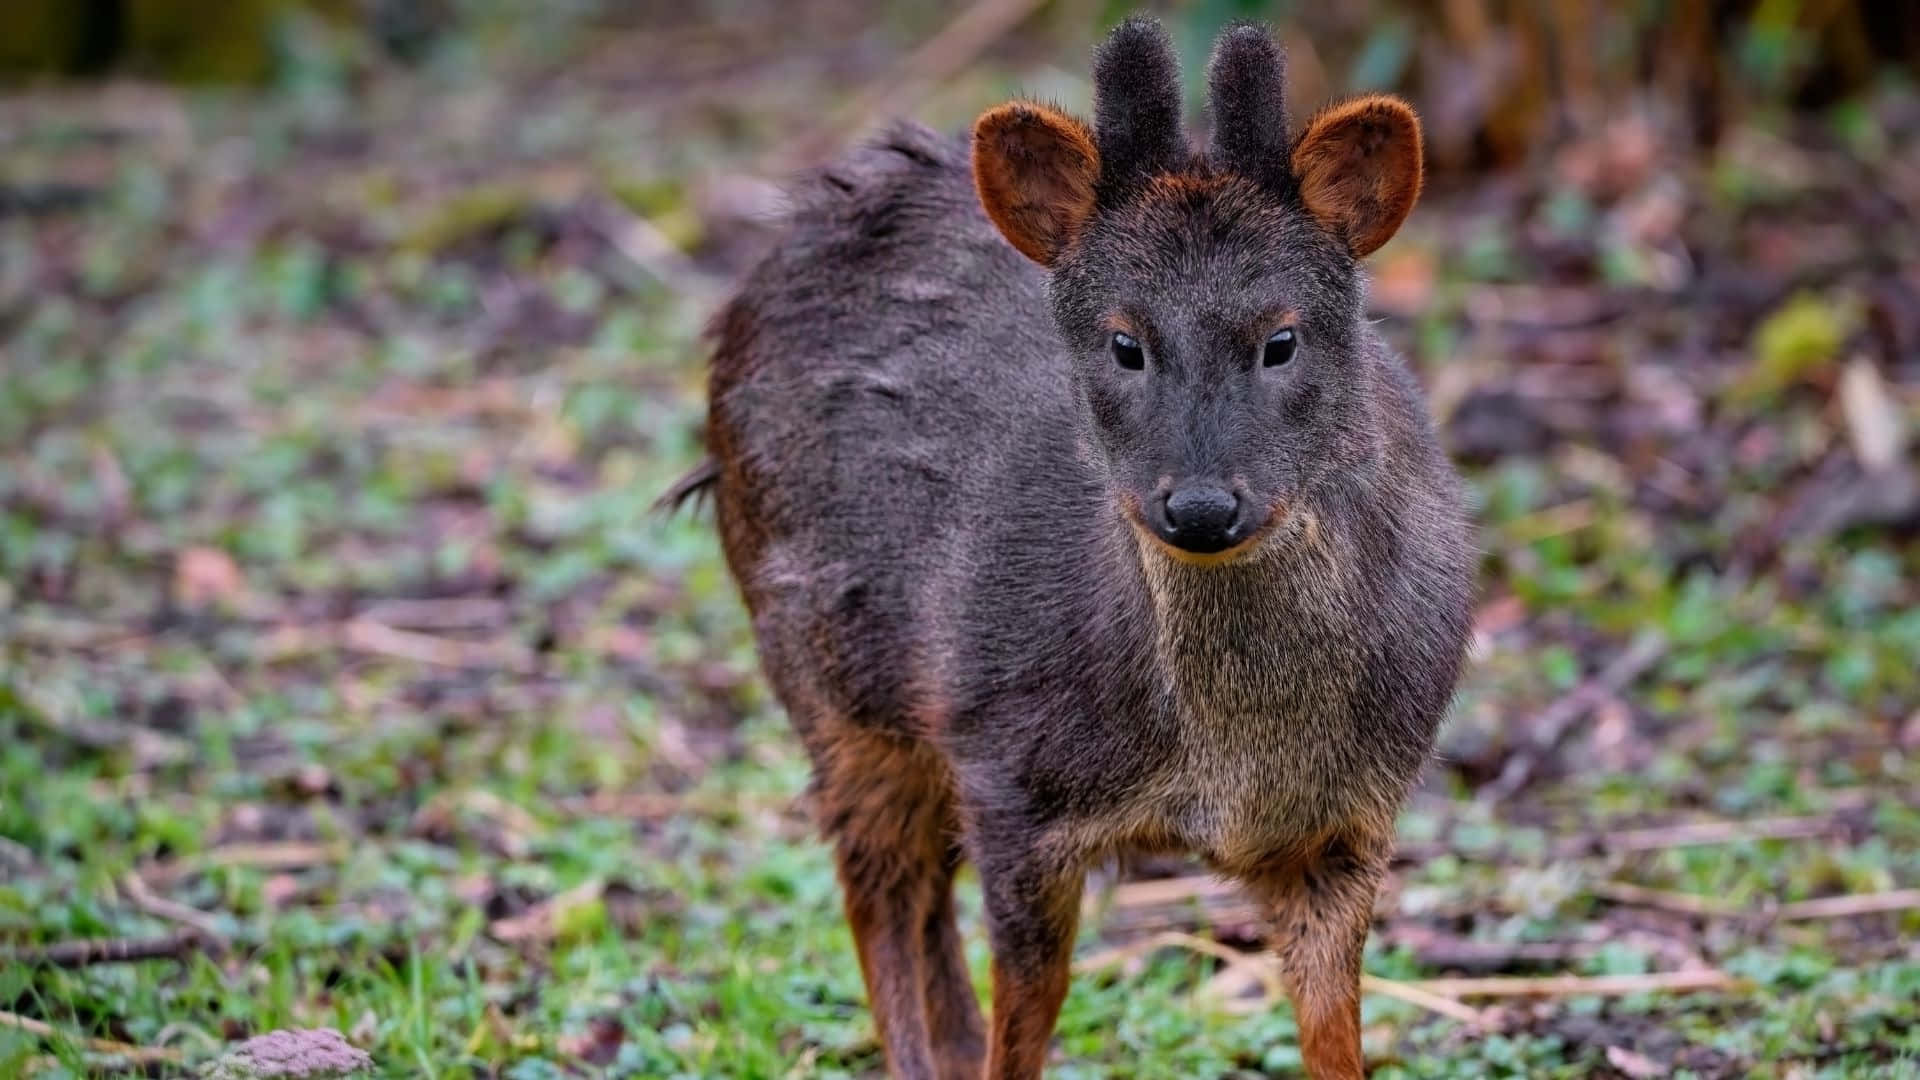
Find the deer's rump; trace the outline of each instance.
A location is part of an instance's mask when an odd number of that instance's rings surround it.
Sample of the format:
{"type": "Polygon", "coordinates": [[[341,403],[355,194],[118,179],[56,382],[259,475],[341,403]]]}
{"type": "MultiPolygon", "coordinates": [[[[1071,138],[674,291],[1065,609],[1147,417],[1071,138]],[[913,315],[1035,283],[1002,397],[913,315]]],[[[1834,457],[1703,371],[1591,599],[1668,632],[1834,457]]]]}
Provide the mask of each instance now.
{"type": "Polygon", "coordinates": [[[715,500],[723,546],[755,619],[765,667],[801,729],[822,709],[873,725],[908,722],[916,677],[914,654],[938,576],[952,572],[958,534],[988,512],[1009,468],[1008,448],[1042,425],[1069,426],[1066,360],[1055,340],[1040,273],[991,230],[971,189],[964,142],[904,124],[803,181],[785,231],[715,321],[708,440],[720,462],[715,500]]]}

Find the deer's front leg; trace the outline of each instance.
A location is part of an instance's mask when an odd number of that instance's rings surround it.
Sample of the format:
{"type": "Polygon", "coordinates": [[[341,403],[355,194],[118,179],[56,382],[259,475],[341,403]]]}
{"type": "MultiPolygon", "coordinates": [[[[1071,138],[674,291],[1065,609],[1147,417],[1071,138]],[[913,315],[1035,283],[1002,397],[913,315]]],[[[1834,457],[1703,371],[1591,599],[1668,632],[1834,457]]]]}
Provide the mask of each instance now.
{"type": "Polygon", "coordinates": [[[1366,1076],[1360,1042],[1359,987],[1363,947],[1371,924],[1374,899],[1391,853],[1391,838],[1342,836],[1317,846],[1302,857],[1278,860],[1243,877],[1248,887],[1267,908],[1273,925],[1273,948],[1280,961],[1282,978],[1296,1011],[1304,1069],[1313,1080],[1358,1080],[1366,1076]]]}
{"type": "Polygon", "coordinates": [[[975,862],[979,870],[993,956],[991,1016],[986,1077],[990,1080],[1031,1080],[1041,1075],[1053,1029],[1070,981],[1072,949],[1077,929],[1084,868],[1079,862],[1032,850],[1013,852],[993,851],[991,839],[976,844],[975,862]]]}

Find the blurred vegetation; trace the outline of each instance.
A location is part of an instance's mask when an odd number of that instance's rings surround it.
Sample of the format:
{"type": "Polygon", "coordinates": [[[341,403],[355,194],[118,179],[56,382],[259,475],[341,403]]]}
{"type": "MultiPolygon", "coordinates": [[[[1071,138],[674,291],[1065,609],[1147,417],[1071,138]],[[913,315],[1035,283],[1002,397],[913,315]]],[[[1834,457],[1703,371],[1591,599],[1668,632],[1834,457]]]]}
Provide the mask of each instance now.
{"type": "MultiPolygon", "coordinates": [[[[810,829],[804,760],[755,674],[749,632],[703,516],[651,514],[651,499],[700,455],[703,318],[772,234],[782,176],[900,111],[950,129],[1016,91],[1086,104],[1085,50],[1122,6],[1089,0],[1006,4],[994,33],[951,34],[966,7],[728,0],[690,7],[454,0],[439,5],[254,3],[145,22],[166,3],[36,4],[0,7],[0,48],[19,87],[0,97],[0,1076],[185,1071],[270,1028],[337,1028],[391,1076],[856,1077],[881,1068],[827,853],[810,829]],[[106,964],[77,946],[103,939],[147,957],[106,964]],[[113,36],[71,21],[114,10],[113,36]]],[[[1274,18],[1291,41],[1297,111],[1358,88],[1399,87],[1422,108],[1442,167],[1408,228],[1370,261],[1374,313],[1427,385],[1438,424],[1479,495],[1485,563],[1474,660],[1436,765],[1401,822],[1402,848],[1365,962],[1376,977],[1713,975],[1715,989],[1465,1000],[1485,1031],[1378,994],[1366,999],[1366,1048],[1384,1077],[1903,1077],[1919,1071],[1920,839],[1920,133],[1912,6],[1829,3],[1349,3],[1334,6],[1200,2],[1163,8],[1195,66],[1214,27],[1248,13],[1274,18]]],[[[1141,945],[1170,929],[1253,950],[1258,919],[1186,864],[1150,861],[1107,870],[1080,942],[1083,964],[1059,1026],[1057,1077],[1260,1077],[1296,1074],[1290,1011],[1225,984],[1212,957],[1141,945]]]]}
{"type": "MultiPolygon", "coordinates": [[[[1184,29],[1189,71],[1197,89],[1207,41],[1230,19],[1259,18],[1285,27],[1297,100],[1320,101],[1342,93],[1393,89],[1423,102],[1435,163],[1447,169],[1516,163],[1556,139],[1597,126],[1618,107],[1654,101],[1690,136],[1711,141],[1735,118],[1758,107],[1826,107],[1868,90],[1888,73],[1920,70],[1920,14],[1910,5],[1843,0],[1471,0],[1365,0],[1328,7],[1287,0],[1192,0],[1151,4],[1184,29]]],[[[238,0],[213,6],[193,0],[19,0],[0,11],[0,72],[16,79],[123,72],[189,82],[258,83],[284,77],[299,64],[300,40],[324,27],[353,35],[359,53],[416,62],[440,46],[539,17],[533,5],[506,0],[238,0]]],[[[655,5],[614,0],[578,0],[549,7],[545,20],[599,29],[695,22],[655,5]]],[[[1053,0],[1028,4],[1029,20],[1068,40],[1107,25],[1140,6],[1120,0],[1053,0]]],[[[946,5],[896,5],[895,16],[916,9],[935,19],[946,5]]],[[[724,4],[706,16],[726,20],[724,4]]]]}

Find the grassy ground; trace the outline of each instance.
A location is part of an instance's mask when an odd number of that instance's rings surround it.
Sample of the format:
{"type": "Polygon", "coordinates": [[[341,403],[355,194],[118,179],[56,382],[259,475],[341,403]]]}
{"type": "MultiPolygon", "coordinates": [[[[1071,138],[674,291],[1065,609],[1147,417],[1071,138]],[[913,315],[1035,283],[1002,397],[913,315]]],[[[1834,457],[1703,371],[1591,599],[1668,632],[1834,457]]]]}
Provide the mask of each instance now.
{"type": "MultiPolygon", "coordinates": [[[[516,65],[461,52],[401,74],[312,29],[285,87],[221,98],[126,87],[0,99],[0,914],[0,1011],[0,1074],[79,1075],[128,1065],[99,1039],[145,1048],[158,1072],[186,1070],[232,1041],[281,1026],[337,1027],[393,1076],[874,1076],[881,1066],[826,851],[809,834],[803,760],[756,675],[746,624],[703,517],[651,515],[649,501],[699,454],[700,322],[719,286],[765,238],[765,164],[868,57],[853,28],[825,22],[778,41],[642,32],[589,45],[554,28],[516,65]],[[85,964],[59,950],[95,938],[158,957],[85,964]]],[[[1476,657],[1438,763],[1403,821],[1403,849],[1366,960],[1377,977],[1682,974],[1710,988],[1467,1001],[1484,1029],[1380,993],[1366,999],[1367,1045],[1383,1076],[1888,1077],[1920,1073],[1920,902],[1893,891],[1920,887],[1920,571],[1911,450],[1920,392],[1920,185],[1911,94],[1865,102],[1879,142],[1849,112],[1735,131],[1715,155],[1610,164],[1603,192],[1567,157],[1493,185],[1445,184],[1375,265],[1380,313],[1419,369],[1482,499],[1486,574],[1476,657]]],[[[1083,929],[1083,966],[1059,1024],[1055,1076],[1288,1076],[1298,1062],[1291,1016],[1191,949],[1139,945],[1168,930],[1253,949],[1257,920],[1189,867],[1154,862],[1108,874],[1083,929]]],[[[1051,69],[984,64],[921,109],[947,123],[1018,85],[1085,94],[1051,69]]],[[[984,972],[972,880],[961,908],[984,972]]]]}

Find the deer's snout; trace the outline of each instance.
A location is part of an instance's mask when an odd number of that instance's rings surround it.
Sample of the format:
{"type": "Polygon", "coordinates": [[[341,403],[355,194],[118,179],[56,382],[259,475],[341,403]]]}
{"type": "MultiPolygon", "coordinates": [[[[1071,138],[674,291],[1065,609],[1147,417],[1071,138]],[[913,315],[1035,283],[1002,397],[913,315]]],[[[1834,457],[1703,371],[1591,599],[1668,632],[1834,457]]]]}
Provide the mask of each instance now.
{"type": "Polygon", "coordinates": [[[1175,547],[1198,554],[1210,554],[1225,550],[1244,539],[1245,522],[1244,501],[1237,493],[1216,483],[1201,481],[1189,481],[1175,486],[1155,503],[1151,524],[1162,540],[1175,547]]]}

